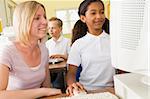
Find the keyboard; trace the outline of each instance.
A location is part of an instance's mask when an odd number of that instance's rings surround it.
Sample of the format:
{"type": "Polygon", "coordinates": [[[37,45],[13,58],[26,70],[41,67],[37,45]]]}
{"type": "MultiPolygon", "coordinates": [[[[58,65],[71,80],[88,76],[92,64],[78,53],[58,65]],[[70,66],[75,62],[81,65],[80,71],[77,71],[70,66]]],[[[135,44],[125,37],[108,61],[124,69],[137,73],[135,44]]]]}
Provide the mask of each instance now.
{"type": "Polygon", "coordinates": [[[64,61],[64,59],[62,58],[56,58],[54,59],[49,59],[49,64],[56,64],[64,61]]]}
{"type": "Polygon", "coordinates": [[[67,97],[55,98],[58,99],[120,99],[118,97],[113,94],[109,92],[101,92],[103,93],[99,93],[85,94],[80,94],[75,96],[67,97]]]}

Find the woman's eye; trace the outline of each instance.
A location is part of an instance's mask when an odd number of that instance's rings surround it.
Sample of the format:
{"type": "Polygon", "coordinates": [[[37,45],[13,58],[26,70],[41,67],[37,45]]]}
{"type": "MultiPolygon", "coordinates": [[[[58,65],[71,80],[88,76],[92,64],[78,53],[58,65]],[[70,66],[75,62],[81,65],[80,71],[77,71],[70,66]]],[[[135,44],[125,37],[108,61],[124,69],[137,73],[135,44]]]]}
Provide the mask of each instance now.
{"type": "Polygon", "coordinates": [[[104,14],[104,11],[100,12],[103,14],[104,14]]]}
{"type": "Polygon", "coordinates": [[[44,15],[44,18],[47,19],[46,15],[44,15]]]}
{"type": "Polygon", "coordinates": [[[94,12],[90,14],[94,15],[97,13],[94,12]]]}
{"type": "Polygon", "coordinates": [[[33,19],[38,20],[41,18],[37,17],[33,19]]]}

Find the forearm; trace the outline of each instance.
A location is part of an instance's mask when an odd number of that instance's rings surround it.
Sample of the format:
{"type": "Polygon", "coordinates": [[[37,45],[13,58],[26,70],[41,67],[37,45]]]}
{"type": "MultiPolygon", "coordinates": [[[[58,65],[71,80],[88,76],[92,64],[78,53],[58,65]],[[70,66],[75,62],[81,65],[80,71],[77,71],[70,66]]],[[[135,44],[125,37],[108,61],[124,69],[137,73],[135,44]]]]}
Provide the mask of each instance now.
{"type": "Polygon", "coordinates": [[[76,82],[76,76],[75,75],[68,72],[67,75],[67,84],[68,86],[76,82]]]}
{"type": "Polygon", "coordinates": [[[74,91],[75,92],[79,93],[84,91],[85,93],[85,90],[83,86],[83,85],[78,82],[76,82],[75,76],[68,74],[67,84],[68,86],[66,90],[66,94],[70,96],[73,96],[74,95],[74,91]]]}
{"type": "Polygon", "coordinates": [[[22,90],[7,91],[5,90],[6,91],[1,91],[0,94],[0,99],[9,99],[11,96],[11,99],[17,99],[15,98],[22,99],[33,99],[44,96],[46,95],[44,91],[44,88],[38,88],[36,89],[22,90]]]}
{"type": "Polygon", "coordinates": [[[49,65],[47,63],[46,70],[46,74],[44,82],[42,83],[42,87],[49,88],[52,86],[50,82],[51,82],[50,79],[51,79],[49,69],[49,65]]]}
{"type": "Polygon", "coordinates": [[[68,68],[67,77],[67,84],[68,86],[71,85],[71,84],[76,82],[76,75],[77,69],[78,67],[74,65],[69,64],[68,68]]]}

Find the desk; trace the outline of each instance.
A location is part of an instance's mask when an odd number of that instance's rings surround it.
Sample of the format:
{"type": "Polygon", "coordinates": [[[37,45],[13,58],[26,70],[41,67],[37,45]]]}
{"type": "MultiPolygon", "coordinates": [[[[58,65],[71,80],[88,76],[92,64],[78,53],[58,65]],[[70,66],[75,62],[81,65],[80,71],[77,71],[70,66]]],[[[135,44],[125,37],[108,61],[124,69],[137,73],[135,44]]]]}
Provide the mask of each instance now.
{"type": "Polygon", "coordinates": [[[49,64],[49,69],[50,73],[54,74],[52,73],[58,73],[62,72],[63,78],[63,82],[62,82],[64,87],[62,89],[63,92],[65,92],[66,88],[67,83],[66,85],[66,80],[67,66],[66,67],[67,64],[65,60],[64,62],[62,62],[55,64],[49,64]]]}
{"type": "MultiPolygon", "coordinates": [[[[112,87],[104,87],[106,88],[101,88],[97,90],[91,90],[87,92],[89,93],[96,93],[105,92],[109,92],[115,94],[114,88],[112,87]]],[[[66,94],[62,94],[60,95],[52,96],[41,98],[39,99],[53,99],[61,97],[63,97],[68,96],[66,94]]]]}
{"type": "Polygon", "coordinates": [[[50,70],[59,69],[65,68],[66,70],[66,63],[67,65],[66,61],[61,62],[56,64],[49,64],[49,68],[50,70]]]}

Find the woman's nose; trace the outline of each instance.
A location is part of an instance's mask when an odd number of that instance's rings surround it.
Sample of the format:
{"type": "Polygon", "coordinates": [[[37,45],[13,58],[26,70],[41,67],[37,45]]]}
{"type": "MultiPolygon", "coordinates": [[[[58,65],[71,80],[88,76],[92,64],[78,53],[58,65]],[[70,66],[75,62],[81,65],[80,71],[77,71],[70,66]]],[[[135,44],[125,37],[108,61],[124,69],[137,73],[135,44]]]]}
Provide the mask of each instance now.
{"type": "Polygon", "coordinates": [[[43,16],[42,21],[42,23],[47,25],[48,23],[48,22],[43,16]]]}

